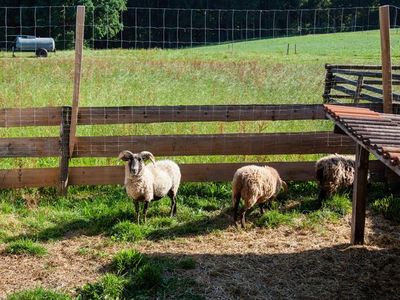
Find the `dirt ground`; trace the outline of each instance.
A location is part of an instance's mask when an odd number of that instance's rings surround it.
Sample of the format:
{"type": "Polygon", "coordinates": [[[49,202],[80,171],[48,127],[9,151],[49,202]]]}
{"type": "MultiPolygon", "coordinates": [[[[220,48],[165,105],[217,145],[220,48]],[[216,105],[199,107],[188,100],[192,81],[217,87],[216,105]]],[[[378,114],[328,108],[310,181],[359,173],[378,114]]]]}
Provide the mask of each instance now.
{"type": "Polygon", "coordinates": [[[4,246],[0,246],[0,298],[3,299],[9,293],[23,289],[40,286],[59,290],[74,294],[76,288],[95,280],[107,271],[107,267],[113,254],[122,248],[133,247],[148,255],[174,258],[191,257],[198,263],[194,270],[181,270],[177,276],[189,276],[198,283],[193,289],[208,299],[265,299],[294,298],[298,299],[345,298],[359,299],[372,298],[396,299],[400,294],[400,226],[396,226],[379,216],[368,215],[366,233],[366,245],[354,247],[349,245],[350,229],[350,215],[343,219],[337,224],[328,224],[323,232],[300,231],[285,227],[274,229],[262,229],[258,228],[239,230],[233,227],[212,233],[193,236],[183,236],[172,239],[146,240],[133,245],[112,243],[104,236],[93,236],[75,235],[69,238],[45,244],[50,254],[43,257],[36,257],[9,255],[2,252],[4,246]]]}

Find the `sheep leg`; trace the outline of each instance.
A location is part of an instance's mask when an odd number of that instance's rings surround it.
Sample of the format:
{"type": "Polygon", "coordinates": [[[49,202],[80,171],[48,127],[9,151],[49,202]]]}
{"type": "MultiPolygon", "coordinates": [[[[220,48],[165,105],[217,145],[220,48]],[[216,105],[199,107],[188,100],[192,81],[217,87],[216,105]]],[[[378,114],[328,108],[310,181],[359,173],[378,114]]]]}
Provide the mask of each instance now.
{"type": "Polygon", "coordinates": [[[147,213],[149,202],[145,201],[147,202],[144,202],[143,212],[144,216],[144,223],[146,223],[147,219],[147,213]]]}
{"type": "Polygon", "coordinates": [[[238,212],[240,200],[240,193],[239,195],[235,195],[234,198],[234,222],[236,225],[238,214],[238,212]]]}
{"type": "Polygon", "coordinates": [[[137,224],[141,223],[140,222],[140,215],[139,206],[139,202],[137,201],[134,202],[135,208],[135,209],[137,220],[137,224]]]}
{"type": "Polygon", "coordinates": [[[259,203],[259,206],[261,215],[265,214],[264,213],[264,203],[259,203]]]}
{"type": "Polygon", "coordinates": [[[245,228],[245,223],[246,221],[245,216],[247,209],[246,207],[243,207],[241,213],[241,227],[244,228],[245,228]]]}
{"type": "Polygon", "coordinates": [[[170,217],[175,217],[176,215],[177,210],[176,205],[176,195],[172,190],[168,193],[168,197],[169,196],[171,200],[171,204],[170,217]]]}

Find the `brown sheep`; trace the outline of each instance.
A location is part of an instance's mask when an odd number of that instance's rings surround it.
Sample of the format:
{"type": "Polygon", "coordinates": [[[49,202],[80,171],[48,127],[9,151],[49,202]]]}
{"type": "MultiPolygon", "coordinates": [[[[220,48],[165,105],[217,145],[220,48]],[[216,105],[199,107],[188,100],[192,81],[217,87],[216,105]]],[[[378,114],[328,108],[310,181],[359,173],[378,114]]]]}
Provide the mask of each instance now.
{"type": "Polygon", "coordinates": [[[263,166],[248,165],[250,166],[245,166],[237,170],[234,175],[232,183],[232,202],[234,210],[234,221],[236,225],[237,220],[239,203],[241,198],[243,199],[244,203],[241,213],[241,226],[245,227],[245,213],[258,202],[261,214],[264,214],[264,204],[268,201],[273,201],[278,195],[282,188],[286,189],[287,187],[286,183],[282,181],[278,173],[273,167],[263,166]]]}
{"type": "Polygon", "coordinates": [[[332,196],[338,190],[342,188],[346,188],[351,187],[354,181],[355,164],[355,160],[354,156],[346,156],[337,154],[333,154],[324,157],[318,160],[315,167],[316,171],[316,177],[319,184],[320,190],[319,196],[318,198],[319,202],[328,197],[332,196]]]}

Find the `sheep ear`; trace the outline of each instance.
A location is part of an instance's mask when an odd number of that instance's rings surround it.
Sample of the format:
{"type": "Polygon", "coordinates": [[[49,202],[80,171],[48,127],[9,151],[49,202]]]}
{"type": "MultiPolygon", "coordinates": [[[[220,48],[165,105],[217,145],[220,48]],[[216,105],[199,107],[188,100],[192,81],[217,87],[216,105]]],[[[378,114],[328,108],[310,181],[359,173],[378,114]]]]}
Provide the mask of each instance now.
{"type": "Polygon", "coordinates": [[[155,164],[155,159],[152,153],[147,151],[144,151],[140,152],[140,157],[141,155],[142,159],[146,160],[150,159],[153,164],[155,164]]]}
{"type": "Polygon", "coordinates": [[[125,150],[126,151],[122,151],[119,155],[118,158],[122,160],[127,161],[133,158],[133,153],[129,151],[125,150]]]}

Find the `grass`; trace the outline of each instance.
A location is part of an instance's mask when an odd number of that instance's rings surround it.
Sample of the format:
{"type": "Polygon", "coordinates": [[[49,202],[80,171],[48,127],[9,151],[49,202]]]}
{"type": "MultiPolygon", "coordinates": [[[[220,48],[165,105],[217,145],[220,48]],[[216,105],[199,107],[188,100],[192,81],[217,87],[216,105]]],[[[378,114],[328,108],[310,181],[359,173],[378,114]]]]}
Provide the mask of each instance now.
{"type": "MultiPolygon", "coordinates": [[[[4,209],[0,210],[0,220],[15,220],[5,223],[3,242],[8,246],[26,241],[36,240],[45,243],[71,235],[102,235],[108,244],[126,248],[113,255],[110,265],[104,267],[105,275],[97,281],[82,286],[78,293],[78,299],[142,299],[162,297],[173,298],[177,295],[183,295],[187,298],[199,296],[192,293],[194,281],[181,274],[197,268],[197,261],[191,257],[171,259],[148,256],[133,250],[139,237],[149,243],[165,240],[170,240],[203,235],[214,233],[216,238],[223,231],[232,225],[232,211],[230,207],[230,184],[214,184],[183,184],[178,197],[178,216],[175,220],[168,217],[170,202],[167,198],[150,204],[147,224],[134,224],[133,204],[121,187],[88,187],[71,188],[71,192],[67,198],[55,196],[49,189],[38,191],[41,200],[34,209],[28,208],[17,191],[2,191],[4,209]]],[[[324,201],[320,208],[317,201],[318,187],[313,181],[309,183],[290,183],[288,192],[280,195],[262,217],[256,208],[248,216],[248,231],[255,227],[278,228],[283,226],[292,232],[308,230],[309,232],[324,233],[328,224],[333,224],[349,213],[351,203],[347,193],[340,194],[324,201]]],[[[381,186],[372,185],[371,207],[385,208],[388,215],[395,207],[388,204],[394,202],[395,198],[376,198],[381,194],[381,186]]],[[[102,248],[85,247],[85,244],[76,249],[77,255],[89,256],[100,255],[109,258],[109,253],[103,253],[102,248]]],[[[42,299],[28,296],[32,298],[12,298],[15,299],[42,299]]],[[[35,293],[29,290],[25,293],[35,293]]]]}
{"type": "MultiPolygon", "coordinates": [[[[227,104],[321,103],[324,81],[324,63],[351,63],[378,64],[380,60],[379,31],[318,35],[247,42],[225,45],[176,50],[121,50],[85,51],[81,99],[81,106],[227,104]],[[286,55],[286,43],[297,44],[298,54],[286,55]]],[[[225,183],[183,184],[178,194],[178,218],[169,218],[170,199],[164,199],[150,204],[147,224],[135,224],[133,204],[121,187],[71,187],[67,197],[58,197],[53,189],[0,190],[0,241],[13,251],[35,254],[35,246],[60,239],[72,234],[104,235],[108,242],[131,247],[140,240],[155,241],[222,232],[232,225],[230,185],[225,183]]],[[[177,269],[188,271],[197,268],[197,262],[191,258],[173,261],[145,256],[130,249],[114,255],[109,272],[99,280],[84,286],[79,293],[80,299],[153,298],[173,298],[178,295],[191,300],[199,296],[188,292],[194,283],[191,279],[171,276],[177,269]]],[[[0,52],[0,107],[18,107],[70,105],[72,92],[73,51],[60,51],[45,59],[37,59],[26,56],[13,59],[0,52]]],[[[281,196],[262,217],[256,209],[248,215],[249,227],[277,228],[284,225],[293,230],[322,231],[326,223],[335,222],[348,213],[351,206],[348,194],[341,194],[327,200],[319,207],[317,201],[318,188],[314,182],[304,183],[291,182],[287,194],[281,196]]],[[[213,122],[206,123],[130,124],[107,126],[79,126],[77,135],[114,135],[252,133],[333,131],[331,121],[305,121],[213,122]]],[[[313,161],[321,155],[206,156],[173,158],[178,162],[183,163],[277,161],[313,161]]],[[[12,158],[0,160],[0,168],[31,167],[58,167],[58,158],[12,158]]],[[[45,136],[59,136],[59,127],[0,128],[0,137],[45,136]]],[[[399,220],[398,198],[379,194],[371,195],[373,209],[394,220],[399,220]]],[[[9,296],[13,299],[62,299],[53,297],[50,290],[36,289],[9,296]]],[[[84,158],[71,160],[71,166],[121,164],[116,158],[84,158]]],[[[108,255],[100,250],[82,247],[77,250],[79,255],[108,255]]],[[[395,48],[399,46],[400,36],[393,31],[391,44],[395,48]]],[[[400,55],[394,53],[394,64],[400,55]]]]}
{"type": "Polygon", "coordinates": [[[132,271],[136,271],[142,266],[147,263],[147,258],[144,257],[141,253],[136,251],[137,250],[130,249],[129,250],[125,250],[121,251],[115,255],[112,261],[112,268],[116,274],[121,275],[131,273],[132,271]]]}
{"type": "Polygon", "coordinates": [[[9,243],[5,249],[5,253],[11,254],[15,254],[19,255],[23,254],[41,256],[45,255],[47,252],[46,248],[35,242],[30,239],[23,238],[23,239],[16,240],[9,243]]]}
{"type": "MultiPolygon", "coordinates": [[[[166,105],[201,104],[244,104],[301,103],[321,103],[324,81],[324,63],[354,63],[377,64],[380,60],[379,31],[315,35],[254,41],[223,45],[175,50],[85,50],[81,96],[81,106],[166,105]],[[297,45],[298,54],[285,55],[287,43],[297,45]]],[[[70,105],[72,92],[73,51],[60,51],[43,60],[24,55],[13,60],[7,53],[0,53],[0,87],[2,91],[0,98],[0,107],[17,107],[70,105]]],[[[329,121],[282,121],[236,122],[228,123],[214,122],[204,123],[130,124],[106,126],[79,126],[77,135],[117,135],[181,134],[273,132],[332,131],[332,126],[329,121]]],[[[219,162],[316,160],[318,155],[240,156],[176,157],[177,162],[219,162]]],[[[58,159],[53,158],[1,159],[0,168],[25,167],[58,167],[58,159]]],[[[43,136],[59,136],[58,127],[31,128],[16,128],[0,129],[0,137],[43,136]]],[[[83,158],[71,160],[71,166],[92,165],[113,165],[121,163],[114,158],[83,158]]],[[[400,42],[398,33],[393,30],[391,46],[396,47],[400,42]]],[[[394,52],[394,62],[398,59],[394,52]]]]}
{"type": "Polygon", "coordinates": [[[377,199],[373,202],[371,206],[374,211],[378,213],[382,213],[385,217],[398,223],[400,222],[400,198],[398,195],[397,197],[393,195],[386,195],[388,196],[381,197],[377,199]]]}
{"type": "Polygon", "coordinates": [[[130,221],[121,221],[113,226],[110,231],[110,234],[114,240],[123,241],[134,242],[140,240],[142,240],[145,236],[146,235],[143,229],[144,228],[139,225],[135,224],[130,221]]]}
{"type": "MultiPolygon", "coordinates": [[[[231,197],[230,184],[214,183],[212,184],[183,184],[178,194],[177,205],[178,213],[176,218],[169,218],[170,200],[166,198],[150,203],[147,223],[136,224],[133,204],[122,187],[72,187],[68,197],[58,197],[55,193],[48,190],[39,192],[41,200],[35,209],[28,208],[17,191],[2,191],[4,210],[0,210],[0,218],[2,222],[1,241],[9,243],[16,243],[37,241],[44,242],[59,239],[66,235],[74,232],[91,235],[106,234],[113,243],[134,243],[141,240],[153,240],[168,239],[212,232],[226,229],[232,223],[231,216],[231,197]]],[[[318,211],[328,211],[339,218],[348,213],[351,208],[351,204],[346,194],[336,196],[324,202],[323,207],[319,208],[317,199],[318,189],[316,183],[289,183],[289,190],[287,194],[282,194],[269,210],[260,218],[258,209],[254,209],[249,215],[249,222],[254,223],[258,226],[274,228],[283,224],[296,227],[298,223],[297,219],[302,219],[311,213],[318,211]]],[[[83,256],[90,251],[86,249],[79,249],[83,256]]]]}
{"type": "MultiPolygon", "coordinates": [[[[173,260],[162,258],[152,258],[145,256],[135,250],[122,250],[115,255],[112,261],[112,267],[113,273],[109,273],[105,275],[99,280],[93,283],[87,284],[79,291],[77,299],[150,299],[162,297],[167,299],[171,296],[179,294],[192,297],[197,295],[187,295],[186,289],[188,282],[186,279],[169,278],[165,276],[166,272],[172,273],[176,268],[181,266],[182,261],[178,264],[173,260]]],[[[193,269],[193,263],[187,260],[186,266],[193,269]]]]}
{"type": "Polygon", "coordinates": [[[19,292],[12,294],[7,297],[7,300],[72,300],[72,298],[68,295],[49,290],[42,288],[34,288],[36,289],[32,289],[19,292]]]}

